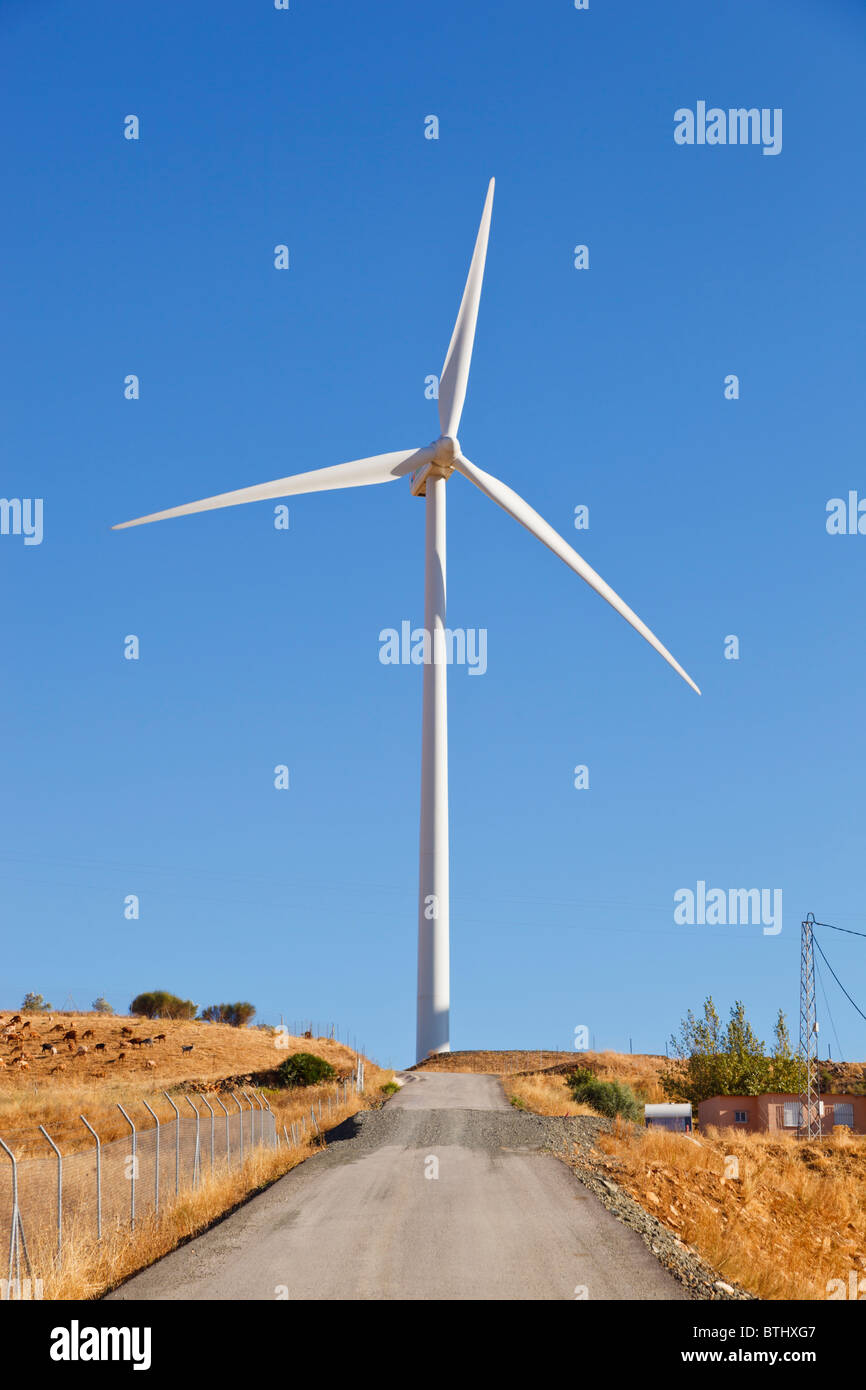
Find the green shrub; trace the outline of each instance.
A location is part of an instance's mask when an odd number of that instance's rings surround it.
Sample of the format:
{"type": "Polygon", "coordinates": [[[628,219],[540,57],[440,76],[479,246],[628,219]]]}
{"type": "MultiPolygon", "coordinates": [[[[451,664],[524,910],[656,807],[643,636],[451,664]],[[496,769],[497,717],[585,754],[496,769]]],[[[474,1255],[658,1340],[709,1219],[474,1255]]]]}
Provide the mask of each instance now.
{"type": "Polygon", "coordinates": [[[394,1080],[386,1083],[380,1088],[383,1094],[387,1095],[391,1095],[397,1092],[401,1088],[394,1080]]]}
{"type": "Polygon", "coordinates": [[[324,1059],[316,1055],[302,1052],[294,1054],[285,1059],[278,1069],[278,1075],[283,1085],[291,1086],[306,1086],[333,1079],[336,1075],[335,1068],[324,1059]]]}
{"type": "Polygon", "coordinates": [[[197,1005],[191,1001],[181,999],[166,991],[155,991],[140,994],[131,1002],[129,1012],[134,1015],[144,1016],[150,1019],[194,1019],[197,1005]]]}
{"type": "Polygon", "coordinates": [[[641,1107],[633,1090],[628,1084],[615,1081],[604,1082],[595,1077],[592,1073],[581,1068],[567,1077],[567,1082],[573,1098],[577,1102],[587,1105],[601,1114],[610,1118],[621,1117],[636,1122],[642,1119],[641,1107]]]}
{"type": "Polygon", "coordinates": [[[209,1006],[201,1011],[200,1018],[205,1021],[226,1023],[236,1027],[245,1027],[256,1012],[255,1006],[247,1001],[241,1001],[233,1003],[222,1003],[209,1006]]]}

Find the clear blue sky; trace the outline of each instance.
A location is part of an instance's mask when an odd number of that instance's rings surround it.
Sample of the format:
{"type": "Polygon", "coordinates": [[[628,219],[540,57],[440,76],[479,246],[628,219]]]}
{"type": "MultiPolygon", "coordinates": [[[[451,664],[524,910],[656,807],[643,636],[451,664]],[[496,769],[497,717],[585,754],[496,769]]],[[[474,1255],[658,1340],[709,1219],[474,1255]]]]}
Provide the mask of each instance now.
{"type": "MultiPolygon", "coordinates": [[[[483,5],[295,0],[281,13],[269,1],[67,5],[5,0],[0,8],[3,228],[2,494],[44,499],[44,543],[0,536],[3,650],[0,863],[4,948],[0,1005],[16,1006],[27,988],[85,1005],[100,991],[121,1009],[139,989],[165,987],[203,1003],[249,997],[267,1022],[305,1014],[338,1022],[384,1063],[413,1060],[421,670],[379,664],[379,630],[423,618],[423,508],[404,484],[291,499],[291,530],[276,532],[268,503],[112,534],[111,523],[220,491],[434,438],[439,426],[423,380],[442,366],[489,177],[498,178],[492,235],[461,441],[470,457],[524,494],[638,611],[703,688],[701,699],[563,565],[457,476],[448,485],[450,624],[488,629],[488,673],[450,672],[453,1046],[567,1046],[582,1023],[601,1047],[659,1050],[684,1012],[711,991],[723,1011],[739,995],[764,1036],[781,1004],[796,1032],[800,921],[805,912],[864,931],[866,536],[827,536],[826,501],[866,487],[864,432],[865,10],[853,0],[734,0],[724,5],[601,0],[483,5]],[[783,108],[783,149],[676,146],[673,111],[697,104],[783,108]],[[783,889],[783,931],[674,924],[673,893],[700,880],[711,886],[783,889]],[[273,269],[275,244],[289,244],[291,270],[273,269]],[[590,506],[590,530],[573,531],[574,506],[590,506]],[[575,244],[590,246],[590,270],[572,268],[575,244]],[[126,374],[141,377],[141,400],[123,399],[126,374]],[[123,660],[125,635],[140,637],[141,660],[123,660]],[[291,790],[273,789],[277,763],[290,766],[291,790]],[[573,789],[575,764],[589,765],[590,790],[573,789]],[[123,919],[128,893],[140,895],[140,921],[123,919]],[[128,113],[142,122],[139,142],[122,138],[128,113]],[[740,376],[740,400],[724,399],[726,374],[740,376]],[[426,115],[440,117],[440,140],[424,139],[426,115]],[[740,660],[724,659],[727,635],[740,637],[740,660]]],[[[830,963],[866,1009],[866,941],[824,933],[830,963]]],[[[864,1025],[828,978],[830,1002],[845,1057],[866,1056],[864,1025]]],[[[820,995],[823,1040],[839,1054],[820,995]]]]}

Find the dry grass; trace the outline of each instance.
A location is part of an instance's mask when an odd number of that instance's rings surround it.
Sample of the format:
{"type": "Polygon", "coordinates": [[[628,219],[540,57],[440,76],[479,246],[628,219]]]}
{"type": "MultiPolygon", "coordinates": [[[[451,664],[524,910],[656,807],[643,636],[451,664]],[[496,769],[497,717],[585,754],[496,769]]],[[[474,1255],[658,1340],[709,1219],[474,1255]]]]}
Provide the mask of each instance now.
{"type": "Polygon", "coordinates": [[[566,1063],[570,1058],[572,1065],[579,1065],[579,1055],[573,1052],[545,1051],[536,1049],[529,1051],[512,1050],[508,1051],[457,1051],[432,1055],[412,1070],[463,1072],[509,1075],[520,1072],[540,1071],[551,1065],[566,1063]]]}
{"type": "Polygon", "coordinates": [[[602,1167],[635,1199],[696,1250],[723,1276],[763,1299],[827,1299],[829,1279],[842,1279],[847,1287],[850,1271],[866,1278],[866,1138],[841,1130],[818,1142],[804,1143],[793,1138],[708,1129],[698,1141],[662,1130],[638,1130],[620,1123],[610,1135],[599,1136],[599,1145],[605,1157],[602,1167]],[[739,1178],[725,1177],[726,1164],[735,1159],[739,1178]]]}
{"type": "Polygon", "coordinates": [[[556,1074],[537,1073],[510,1077],[505,1084],[506,1094],[513,1104],[538,1114],[558,1116],[588,1115],[595,1113],[588,1107],[572,1100],[563,1076],[556,1074]]]}
{"type": "Polygon", "coordinates": [[[472,1051],[437,1054],[417,1066],[418,1070],[461,1072],[479,1072],[512,1077],[519,1073],[537,1073],[553,1070],[565,1071],[584,1066],[593,1070],[601,1080],[629,1082],[649,1103],[666,1099],[660,1081],[670,1064],[665,1056],[648,1054],[620,1054],[613,1052],[570,1052],[533,1050],[529,1051],[472,1051]]]}

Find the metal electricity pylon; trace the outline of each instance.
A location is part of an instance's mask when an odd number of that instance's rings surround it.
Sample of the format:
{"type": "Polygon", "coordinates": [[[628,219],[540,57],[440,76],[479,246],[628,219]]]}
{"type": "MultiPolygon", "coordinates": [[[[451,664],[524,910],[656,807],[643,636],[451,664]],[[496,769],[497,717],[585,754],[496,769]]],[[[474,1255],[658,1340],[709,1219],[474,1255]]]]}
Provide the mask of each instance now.
{"type": "Polygon", "coordinates": [[[810,912],[801,925],[800,1035],[799,1052],[802,1073],[798,1133],[799,1137],[810,1139],[821,1136],[820,1087],[817,1060],[818,1026],[816,1011],[813,938],[814,914],[810,912]]]}

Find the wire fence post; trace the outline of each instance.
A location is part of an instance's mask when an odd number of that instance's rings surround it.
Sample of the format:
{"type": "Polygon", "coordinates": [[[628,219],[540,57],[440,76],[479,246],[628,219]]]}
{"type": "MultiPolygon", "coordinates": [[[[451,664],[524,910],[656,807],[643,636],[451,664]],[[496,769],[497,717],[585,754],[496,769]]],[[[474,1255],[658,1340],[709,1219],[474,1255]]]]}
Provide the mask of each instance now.
{"type": "Polygon", "coordinates": [[[241,1086],[240,1093],[250,1106],[251,1125],[250,1136],[250,1150],[255,1146],[254,1121],[254,1109],[253,1104],[247,1092],[241,1086]]]}
{"type": "Polygon", "coordinates": [[[58,1245],[57,1254],[58,1266],[62,1258],[62,1197],[63,1175],[63,1160],[61,1151],[42,1125],[38,1127],[51,1146],[57,1156],[58,1163],[57,1168],[57,1237],[58,1245]]]}
{"type": "Polygon", "coordinates": [[[132,1132],[131,1141],[132,1148],[131,1153],[132,1158],[131,1173],[131,1228],[135,1229],[135,1182],[137,1162],[136,1141],[136,1127],[120,1103],[117,1103],[117,1107],[121,1112],[129,1124],[132,1132]]]}
{"type": "Polygon", "coordinates": [[[255,1108],[252,1101],[247,1093],[241,1087],[241,1094],[248,1103],[250,1107],[250,1151],[255,1147],[255,1108]]]}
{"type": "Polygon", "coordinates": [[[176,1156],[175,1169],[175,1194],[177,1195],[179,1191],[180,1142],[180,1117],[178,1108],[166,1091],[162,1091],[174,1111],[175,1115],[176,1135],[175,1158],[176,1156]]]}
{"type": "Polygon", "coordinates": [[[244,1159],[243,1150],[243,1108],[235,1093],[232,1093],[232,1097],[237,1105],[240,1113],[240,1122],[239,1126],[240,1132],[240,1165],[243,1166],[244,1159]]]}
{"type": "Polygon", "coordinates": [[[264,1104],[267,1112],[271,1119],[273,1126],[273,1147],[279,1148],[279,1139],[277,1123],[271,1107],[266,1097],[263,1097],[264,1104]]]}
{"type": "Polygon", "coordinates": [[[101,1140],[82,1113],[80,1118],[88,1130],[93,1136],[96,1142],[96,1185],[97,1207],[97,1240],[102,1241],[102,1194],[101,1171],[101,1140]]]}
{"type": "Polygon", "coordinates": [[[213,1173],[214,1167],[215,1131],[215,1112],[209,1102],[202,1093],[199,1097],[207,1107],[210,1114],[211,1121],[210,1134],[210,1163],[211,1173],[213,1173]]]}
{"type": "Polygon", "coordinates": [[[200,1113],[188,1094],[186,1098],[196,1116],[196,1127],[193,1172],[193,1188],[198,1187],[200,1179],[200,1113]]]}
{"type": "Polygon", "coordinates": [[[20,1253],[23,1248],[27,1271],[32,1282],[32,1271],[18,1205],[18,1182],[16,1157],[1,1138],[0,1145],[10,1158],[12,1165],[12,1211],[8,1275],[5,1297],[6,1300],[11,1300],[14,1273],[16,1287],[20,1293],[20,1253]]]}
{"type": "MultiPolygon", "coordinates": [[[[255,1100],[260,1112],[259,1138],[259,1142],[263,1143],[263,1116],[264,1108],[256,1095],[255,1091],[252,1089],[252,1096],[255,1100]]],[[[251,1109],[251,1137],[254,1144],[254,1118],[253,1101],[245,1091],[241,1091],[249,1101],[251,1109]]]]}
{"type": "Polygon", "coordinates": [[[160,1122],[158,1117],[146,1100],[143,1100],[143,1104],[156,1121],[155,1160],[155,1189],[154,1193],[155,1201],[155,1213],[158,1217],[159,1209],[159,1176],[160,1154],[160,1122]]]}
{"type": "Polygon", "coordinates": [[[227,1165],[230,1166],[230,1125],[229,1112],[218,1095],[215,1095],[215,1099],[220,1106],[224,1113],[225,1117],[226,1145],[226,1157],[227,1165]]]}

